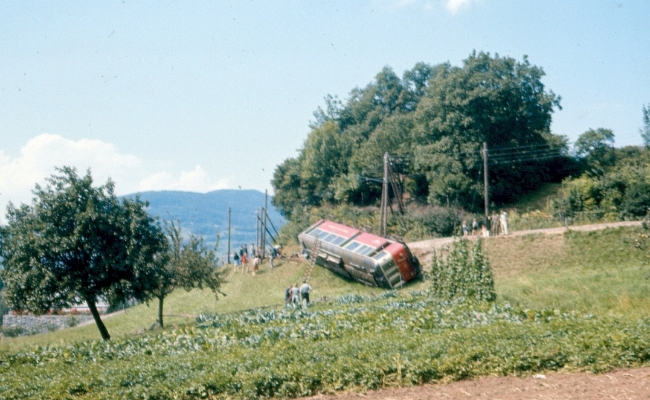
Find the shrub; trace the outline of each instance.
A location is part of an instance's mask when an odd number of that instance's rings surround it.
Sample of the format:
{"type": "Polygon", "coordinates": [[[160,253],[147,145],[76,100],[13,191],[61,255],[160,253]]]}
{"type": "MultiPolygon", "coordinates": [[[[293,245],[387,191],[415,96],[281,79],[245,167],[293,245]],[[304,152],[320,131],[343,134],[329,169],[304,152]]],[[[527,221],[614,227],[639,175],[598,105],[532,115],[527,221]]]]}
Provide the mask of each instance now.
{"type": "Polygon", "coordinates": [[[6,337],[15,337],[27,334],[24,328],[19,326],[14,326],[16,327],[3,327],[1,331],[6,337]]]}
{"type": "Polygon", "coordinates": [[[431,278],[432,291],[439,297],[446,299],[451,299],[461,297],[483,301],[494,301],[496,297],[493,275],[489,261],[484,253],[481,239],[474,241],[470,250],[468,240],[462,238],[452,244],[445,258],[442,253],[434,252],[432,257],[431,278]]]}

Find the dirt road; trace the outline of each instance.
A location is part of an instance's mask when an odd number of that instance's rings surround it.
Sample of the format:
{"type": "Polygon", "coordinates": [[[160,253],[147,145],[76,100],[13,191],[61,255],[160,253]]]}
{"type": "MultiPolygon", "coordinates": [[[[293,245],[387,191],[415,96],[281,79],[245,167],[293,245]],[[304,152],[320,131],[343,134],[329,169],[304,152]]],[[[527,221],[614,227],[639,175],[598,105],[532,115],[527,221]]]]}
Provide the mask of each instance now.
{"type": "Polygon", "coordinates": [[[433,399],[462,400],[469,399],[499,399],[504,400],[537,399],[559,400],[572,399],[600,399],[629,400],[650,399],[650,368],[639,368],[635,369],[620,369],[597,375],[589,373],[548,373],[535,375],[526,378],[510,377],[485,377],[469,381],[462,381],[445,384],[430,384],[406,388],[387,389],[360,393],[341,393],[334,395],[321,395],[308,398],[312,400],[344,400],[375,399],[382,400],[433,399]]]}
{"type": "MultiPolygon", "coordinates": [[[[432,249],[439,249],[453,242],[457,238],[451,237],[440,238],[408,243],[409,248],[421,261],[426,260],[430,257],[432,249]]],[[[570,226],[568,229],[576,231],[590,231],[599,230],[607,228],[625,227],[632,226],[641,226],[641,221],[625,221],[621,222],[604,223],[570,226]]],[[[498,240],[510,236],[522,236],[532,234],[538,234],[553,235],[562,234],[568,228],[560,227],[558,228],[553,228],[517,231],[510,232],[509,236],[499,236],[487,238],[489,240],[498,240]]],[[[473,239],[478,238],[469,236],[468,239],[473,239]]]]}

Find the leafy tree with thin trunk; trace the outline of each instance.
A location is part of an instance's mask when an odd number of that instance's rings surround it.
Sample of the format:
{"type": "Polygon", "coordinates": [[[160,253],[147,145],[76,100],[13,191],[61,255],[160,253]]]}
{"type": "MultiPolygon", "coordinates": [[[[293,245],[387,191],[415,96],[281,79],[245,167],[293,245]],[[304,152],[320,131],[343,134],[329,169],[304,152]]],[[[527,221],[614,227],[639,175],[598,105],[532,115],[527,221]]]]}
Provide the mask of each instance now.
{"type": "Polygon", "coordinates": [[[166,252],[158,255],[157,263],[157,275],[154,281],[141,282],[143,291],[151,291],[152,297],[158,299],[158,324],[164,328],[163,315],[164,299],[175,289],[180,287],[188,291],[195,289],[210,289],[218,299],[218,294],[226,295],[219,290],[224,280],[224,271],[217,269],[217,250],[219,243],[218,235],[214,249],[208,249],[204,244],[203,239],[192,234],[185,240],[183,236],[180,223],[166,223],[165,228],[169,243],[166,252]]]}
{"type": "Polygon", "coordinates": [[[152,281],[157,275],[156,256],[165,250],[167,245],[162,229],[145,211],[147,204],[136,198],[119,200],[114,193],[114,183],[110,180],[104,185],[95,188],[89,169],[85,176],[79,176],[73,167],[56,168],[59,175],[50,176],[45,187],[36,185],[32,204],[16,207],[10,203],[7,209],[8,224],[0,230],[0,254],[3,266],[0,276],[5,285],[7,303],[10,307],[40,313],[70,307],[85,302],[89,308],[103,339],[107,340],[111,338],[97,310],[97,302],[102,299],[110,303],[132,299],[145,301],[152,295],[137,282],[152,281]]]}
{"type": "Polygon", "coordinates": [[[576,141],[574,146],[577,156],[585,160],[588,168],[600,168],[615,164],[614,135],[611,129],[599,128],[597,129],[590,129],[580,135],[576,141]]]}
{"type": "Polygon", "coordinates": [[[646,105],[648,106],[643,106],[643,122],[644,124],[642,129],[641,127],[640,133],[645,145],[646,146],[650,147],[650,104],[646,105]]]}

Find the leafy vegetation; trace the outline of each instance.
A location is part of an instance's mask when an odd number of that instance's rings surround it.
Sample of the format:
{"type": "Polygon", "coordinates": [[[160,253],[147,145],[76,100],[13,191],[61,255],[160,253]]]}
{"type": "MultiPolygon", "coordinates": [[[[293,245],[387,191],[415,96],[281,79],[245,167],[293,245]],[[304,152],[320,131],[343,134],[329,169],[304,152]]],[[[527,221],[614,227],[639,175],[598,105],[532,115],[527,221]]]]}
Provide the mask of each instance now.
{"type": "MultiPolygon", "coordinates": [[[[471,210],[479,209],[483,203],[483,186],[481,152],[482,143],[487,142],[489,148],[510,148],[518,146],[542,147],[561,156],[566,152],[566,140],[550,133],[551,114],[560,104],[560,98],[542,85],[543,69],[530,64],[526,57],[521,61],[480,52],[471,54],[460,67],[453,67],[447,63],[434,66],[418,63],[400,78],[387,66],[366,87],[353,89],[344,105],[338,98],[327,96],[325,111],[319,108],[315,114],[316,119],[298,157],[287,159],[276,168],[272,182],[275,193],[273,202],[283,214],[291,219],[296,218],[308,208],[325,204],[350,204],[360,206],[372,204],[379,198],[381,188],[372,180],[381,176],[383,152],[390,152],[393,159],[393,168],[402,178],[401,183],[410,197],[434,205],[455,205],[471,210]]],[[[547,181],[564,177],[567,169],[562,166],[572,161],[567,158],[530,158],[514,167],[506,163],[496,164],[490,169],[491,199],[498,203],[512,201],[547,181]]]]}
{"type": "Polygon", "coordinates": [[[215,249],[207,249],[203,242],[203,238],[191,234],[184,240],[180,225],[173,222],[166,224],[167,235],[170,242],[166,252],[162,252],[155,261],[158,265],[158,271],[153,282],[149,276],[147,281],[141,282],[143,290],[149,290],[158,301],[158,323],[164,328],[163,313],[164,300],[175,288],[182,288],[187,291],[206,288],[212,291],[215,295],[222,294],[220,288],[225,278],[225,271],[218,269],[216,252],[219,244],[219,238],[217,237],[215,249]],[[148,289],[143,287],[154,285],[148,289]]]}
{"type": "Polygon", "coordinates": [[[644,105],[642,110],[643,112],[643,126],[640,131],[640,133],[646,147],[650,147],[650,104],[648,105],[644,105]]]}
{"type": "Polygon", "coordinates": [[[83,177],[78,176],[74,168],[65,167],[57,170],[62,174],[49,177],[45,189],[37,185],[32,206],[22,205],[17,208],[10,204],[7,211],[8,225],[0,230],[0,255],[3,265],[1,276],[6,288],[6,300],[12,308],[44,313],[49,310],[71,307],[83,301],[89,308],[103,339],[108,340],[110,336],[97,310],[96,304],[101,298],[109,302],[132,298],[145,301],[152,293],[137,282],[153,282],[156,274],[154,259],[165,247],[166,241],[161,229],[145,211],[146,205],[137,199],[119,201],[114,193],[114,184],[109,180],[104,186],[94,187],[90,171],[83,177]]]}
{"type": "Polygon", "coordinates": [[[463,301],[447,302],[434,299],[426,293],[413,293],[406,296],[358,299],[352,304],[330,309],[253,311],[231,316],[205,316],[194,326],[134,339],[115,340],[111,342],[86,342],[68,346],[50,346],[4,355],[0,367],[0,389],[6,399],[55,397],[63,395],[109,398],[248,398],[298,396],[355,388],[370,389],[443,380],[465,379],[483,374],[527,374],[542,370],[579,369],[602,371],[617,366],[641,365],[650,361],[650,320],[592,316],[554,310],[523,310],[496,304],[474,304],[463,301]],[[39,379],[21,379],[26,376],[39,376],[39,379]]]}
{"type": "MultiPolygon", "coordinates": [[[[423,290],[432,282],[419,282],[399,292],[382,292],[336,279],[338,294],[349,292],[334,302],[323,302],[307,309],[267,308],[231,313],[208,311],[198,317],[195,324],[114,339],[110,342],[92,341],[60,342],[0,351],[0,390],[5,398],[217,398],[291,397],[345,390],[359,390],[470,378],[485,375],[525,375],[548,370],[587,370],[601,372],[616,367],[650,365],[650,339],[649,288],[639,268],[644,252],[632,250],[639,230],[611,229],[599,232],[570,232],[563,235],[487,239],[482,244],[491,261],[499,302],[472,302],[467,299],[442,300],[432,291],[423,290]]],[[[222,289],[232,295],[218,302],[220,311],[242,300],[270,304],[269,282],[290,283],[305,272],[284,260],[276,269],[253,276],[236,274],[222,289]]],[[[211,291],[176,291],[171,296],[171,306],[178,298],[214,300],[211,291]]],[[[319,268],[314,273],[318,293],[335,293],[325,288],[329,271],[319,268]]],[[[142,320],[142,305],[128,311],[132,318],[142,320]]],[[[276,289],[279,302],[283,293],[276,289]]]]}
{"type": "Polygon", "coordinates": [[[551,209],[554,214],[572,218],[589,216],[592,221],[605,220],[637,219],[644,216],[650,208],[650,149],[632,146],[616,149],[608,145],[611,136],[595,135],[603,130],[585,132],[581,138],[587,135],[591,141],[598,141],[594,136],[601,137],[600,144],[596,143],[585,147],[584,166],[585,172],[578,177],[566,179],[563,183],[560,192],[560,198],[551,203],[551,209]]]}
{"type": "Polygon", "coordinates": [[[471,244],[471,251],[469,241],[461,238],[451,244],[445,253],[434,251],[432,259],[432,264],[430,273],[431,281],[431,290],[438,296],[444,299],[453,299],[459,297],[481,301],[494,301],[496,297],[493,276],[489,261],[486,256],[483,249],[483,242],[480,238],[471,244]]]}

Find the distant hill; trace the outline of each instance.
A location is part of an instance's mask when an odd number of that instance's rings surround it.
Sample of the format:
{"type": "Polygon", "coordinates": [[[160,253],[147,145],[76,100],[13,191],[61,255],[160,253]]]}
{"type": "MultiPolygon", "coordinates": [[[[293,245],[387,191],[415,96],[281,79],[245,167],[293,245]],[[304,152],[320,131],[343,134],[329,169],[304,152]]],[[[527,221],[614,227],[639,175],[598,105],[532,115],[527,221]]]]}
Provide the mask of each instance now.
{"type": "MultiPolygon", "coordinates": [[[[251,244],[256,242],[256,209],[261,209],[264,205],[264,193],[256,190],[217,190],[206,193],[202,193],[178,191],[151,191],[139,193],[140,199],[149,202],[149,213],[163,220],[169,220],[180,221],[184,233],[192,233],[203,236],[205,241],[210,245],[214,245],[217,230],[221,235],[220,252],[225,253],[227,244],[228,224],[228,207],[231,207],[231,249],[235,249],[246,243],[251,244]]],[[[270,204],[271,196],[269,196],[268,213],[270,219],[277,230],[286,222],[275,208],[270,204]]],[[[269,225],[267,229],[275,235],[275,230],[269,225]]],[[[131,194],[123,197],[134,198],[137,194],[131,194]]]]}

